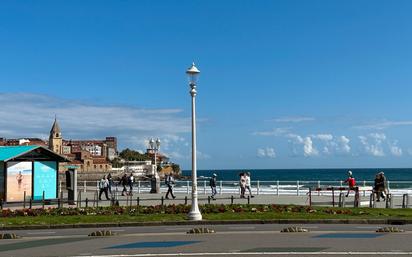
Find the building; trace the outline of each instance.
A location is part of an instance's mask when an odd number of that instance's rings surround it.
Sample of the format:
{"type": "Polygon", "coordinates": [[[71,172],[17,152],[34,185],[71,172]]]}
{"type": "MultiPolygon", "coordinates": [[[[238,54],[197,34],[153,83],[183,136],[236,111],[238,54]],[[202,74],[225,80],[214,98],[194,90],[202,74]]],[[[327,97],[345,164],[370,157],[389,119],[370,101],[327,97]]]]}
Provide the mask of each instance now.
{"type": "MultiPolygon", "coordinates": [[[[112,168],[111,162],[117,155],[117,139],[114,137],[106,137],[106,140],[63,140],[62,133],[60,127],[56,118],[50,131],[48,148],[58,154],[62,154],[70,160],[72,165],[76,165],[79,172],[110,172],[112,168]]],[[[65,167],[61,167],[61,170],[65,170],[65,167]]]]}

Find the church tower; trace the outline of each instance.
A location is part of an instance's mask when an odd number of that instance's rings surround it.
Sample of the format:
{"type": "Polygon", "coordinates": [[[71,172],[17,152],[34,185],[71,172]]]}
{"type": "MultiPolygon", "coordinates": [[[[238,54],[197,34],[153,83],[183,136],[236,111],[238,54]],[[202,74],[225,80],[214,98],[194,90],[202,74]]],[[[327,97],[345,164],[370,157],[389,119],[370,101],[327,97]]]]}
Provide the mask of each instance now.
{"type": "Polygon", "coordinates": [[[62,154],[62,136],[60,128],[57,122],[57,118],[55,118],[55,120],[51,129],[49,137],[49,149],[53,151],[58,154],[62,154]]]}

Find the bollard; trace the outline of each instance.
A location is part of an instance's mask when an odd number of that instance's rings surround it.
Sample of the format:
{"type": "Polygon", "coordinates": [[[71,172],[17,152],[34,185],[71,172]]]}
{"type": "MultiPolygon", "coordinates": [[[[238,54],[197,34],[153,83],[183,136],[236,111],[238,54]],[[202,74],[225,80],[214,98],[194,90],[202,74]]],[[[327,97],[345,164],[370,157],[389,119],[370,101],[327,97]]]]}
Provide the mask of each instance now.
{"type": "Polygon", "coordinates": [[[369,208],[375,208],[376,206],[375,198],[375,194],[373,193],[371,193],[370,196],[369,208]]]}
{"type": "Polygon", "coordinates": [[[136,201],[137,207],[138,209],[140,205],[140,197],[137,197],[136,201]]]}
{"type": "Polygon", "coordinates": [[[59,197],[57,200],[58,208],[61,208],[61,200],[59,197]]]}
{"type": "Polygon", "coordinates": [[[248,194],[247,201],[248,206],[250,203],[250,196],[248,194]]]}
{"type": "Polygon", "coordinates": [[[138,191],[137,189],[138,194],[140,194],[141,182],[139,179],[138,184],[138,191]]]}
{"type": "Polygon", "coordinates": [[[335,206],[335,198],[334,189],[332,186],[332,204],[334,208],[335,206]]]}
{"type": "Polygon", "coordinates": [[[260,193],[260,182],[258,179],[257,184],[257,195],[261,194],[260,193]]]}
{"type": "Polygon", "coordinates": [[[386,200],[385,203],[385,207],[387,208],[391,208],[391,204],[392,200],[391,198],[392,198],[391,194],[387,194],[385,200],[386,200]]]}
{"type": "Polygon", "coordinates": [[[63,196],[63,192],[64,191],[60,192],[60,197],[62,204],[61,208],[62,207],[64,207],[64,201],[63,196]]]}
{"type": "Polygon", "coordinates": [[[187,205],[188,201],[188,197],[186,195],[185,197],[185,205],[187,205]]]}
{"type": "Polygon", "coordinates": [[[221,196],[223,192],[222,191],[223,183],[221,180],[220,183],[219,193],[221,196]]]}
{"type": "Polygon", "coordinates": [[[408,194],[403,194],[402,207],[403,208],[408,208],[408,204],[409,200],[408,194]]]}
{"type": "Polygon", "coordinates": [[[32,209],[32,198],[30,198],[29,203],[29,209],[32,209]]]}
{"type": "Polygon", "coordinates": [[[343,203],[345,196],[344,198],[344,193],[341,192],[339,195],[339,200],[338,207],[343,207],[343,203]]]}
{"type": "Polygon", "coordinates": [[[26,207],[26,191],[24,191],[23,205],[24,210],[26,207]]]}
{"type": "Polygon", "coordinates": [[[212,203],[211,202],[211,198],[212,197],[208,196],[208,204],[212,203]]]}
{"type": "Polygon", "coordinates": [[[83,190],[85,194],[87,191],[87,184],[86,179],[83,183],[83,188],[85,190],[83,190]]]}
{"type": "Polygon", "coordinates": [[[313,189],[309,188],[309,193],[308,191],[309,197],[309,206],[312,206],[312,190],[313,189]]]}
{"type": "Polygon", "coordinates": [[[45,191],[43,191],[42,196],[42,207],[44,210],[45,204],[45,191]]]}
{"type": "Polygon", "coordinates": [[[164,198],[165,197],[161,196],[161,206],[165,205],[164,204],[164,198]]]}
{"type": "Polygon", "coordinates": [[[231,196],[231,205],[235,204],[234,203],[234,198],[232,194],[231,196]]]}
{"type": "Polygon", "coordinates": [[[85,205],[87,209],[88,207],[88,198],[85,199],[85,205]]]}
{"type": "Polygon", "coordinates": [[[359,187],[356,187],[355,190],[354,205],[355,208],[359,207],[360,199],[359,191],[359,187]]]}

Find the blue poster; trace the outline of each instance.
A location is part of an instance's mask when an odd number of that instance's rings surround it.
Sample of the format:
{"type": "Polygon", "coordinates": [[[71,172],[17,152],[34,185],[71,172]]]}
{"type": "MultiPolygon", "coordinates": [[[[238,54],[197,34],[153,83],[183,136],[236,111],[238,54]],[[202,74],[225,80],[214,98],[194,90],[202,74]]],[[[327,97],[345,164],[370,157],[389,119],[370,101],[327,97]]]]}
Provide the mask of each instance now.
{"type": "Polygon", "coordinates": [[[45,199],[57,199],[57,175],[56,162],[45,161],[41,162],[34,162],[34,189],[33,200],[42,200],[43,190],[45,193],[45,199]]]}

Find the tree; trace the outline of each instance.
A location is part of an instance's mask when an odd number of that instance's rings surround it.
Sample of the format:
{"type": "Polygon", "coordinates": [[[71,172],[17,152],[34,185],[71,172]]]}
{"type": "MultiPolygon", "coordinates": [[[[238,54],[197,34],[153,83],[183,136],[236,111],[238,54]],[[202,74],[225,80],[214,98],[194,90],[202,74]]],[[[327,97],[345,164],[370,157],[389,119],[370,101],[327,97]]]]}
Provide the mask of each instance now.
{"type": "Polygon", "coordinates": [[[146,154],[139,153],[138,151],[135,151],[128,148],[127,148],[120,152],[119,156],[123,159],[127,161],[142,161],[151,160],[151,158],[146,154]]]}

